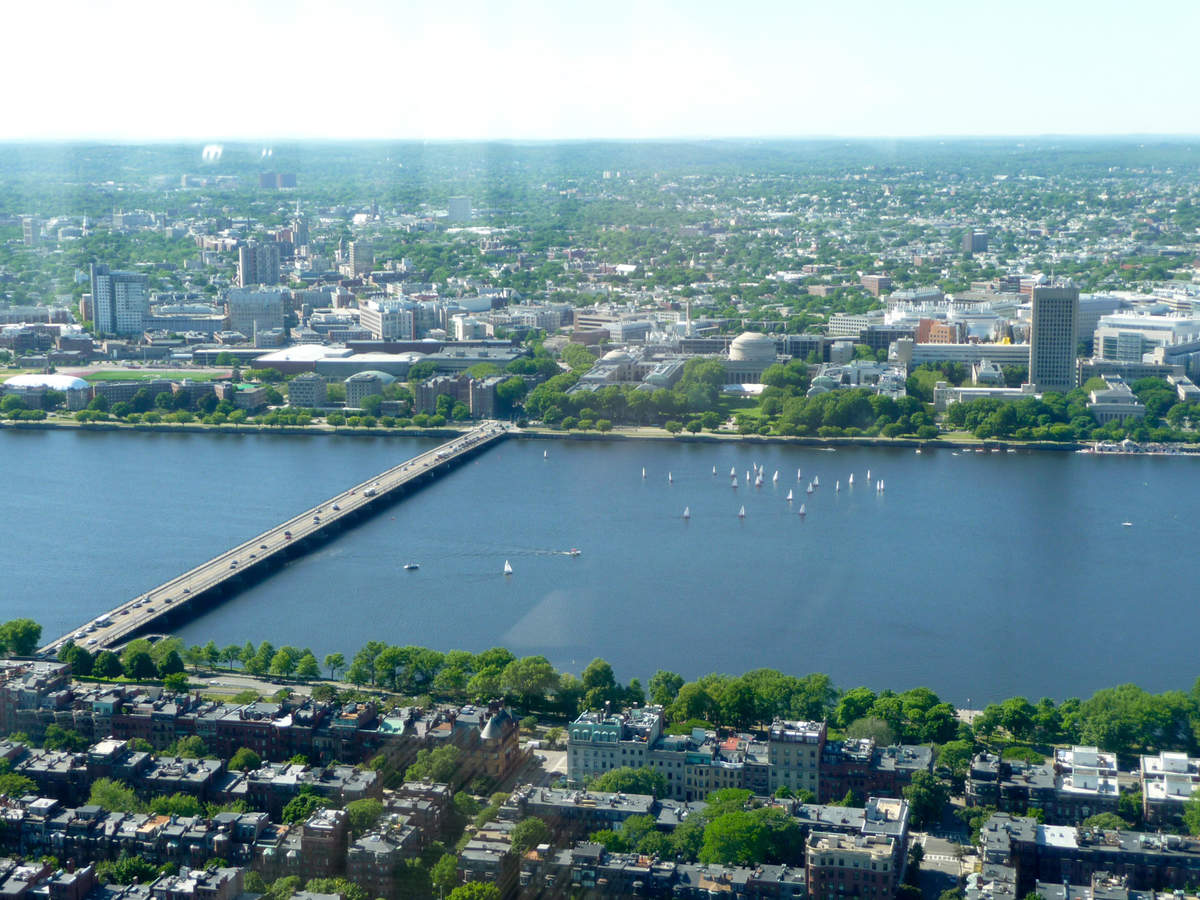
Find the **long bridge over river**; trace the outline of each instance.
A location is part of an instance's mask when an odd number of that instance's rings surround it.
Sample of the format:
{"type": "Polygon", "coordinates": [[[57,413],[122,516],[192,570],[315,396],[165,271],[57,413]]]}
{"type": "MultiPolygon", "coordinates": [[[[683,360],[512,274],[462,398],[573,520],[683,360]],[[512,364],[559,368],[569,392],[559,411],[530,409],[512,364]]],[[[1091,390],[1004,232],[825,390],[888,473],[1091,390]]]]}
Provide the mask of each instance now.
{"type": "Polygon", "coordinates": [[[136,636],[169,631],[171,624],[190,620],[243,588],[271,574],[289,560],[303,555],[353,525],[509,436],[507,425],[489,421],[350,488],[97,617],[49,643],[39,652],[52,655],[69,639],[93,652],[114,648],[136,636]]]}

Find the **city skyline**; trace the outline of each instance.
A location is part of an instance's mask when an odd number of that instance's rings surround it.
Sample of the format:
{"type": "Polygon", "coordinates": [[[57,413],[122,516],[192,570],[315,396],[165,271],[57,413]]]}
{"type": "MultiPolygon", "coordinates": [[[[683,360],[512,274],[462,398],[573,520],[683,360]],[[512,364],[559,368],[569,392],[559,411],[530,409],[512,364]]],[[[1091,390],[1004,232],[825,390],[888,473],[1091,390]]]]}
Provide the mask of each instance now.
{"type": "Polygon", "coordinates": [[[1183,2],[1152,0],[1135,19],[1117,13],[1117,6],[1071,0],[1052,7],[1022,1],[998,11],[938,1],[925,4],[921,13],[872,1],[853,7],[806,8],[769,0],[733,10],[719,3],[631,3],[563,9],[541,0],[491,6],[471,1],[451,13],[370,2],[333,13],[319,3],[216,3],[202,16],[136,0],[114,9],[70,1],[65,8],[28,5],[12,12],[12,33],[28,36],[13,46],[13,70],[30,73],[0,128],[0,140],[87,139],[113,140],[456,139],[570,140],[735,137],[1194,134],[1195,122],[1179,113],[1173,85],[1188,84],[1186,56],[1154,51],[1164,35],[1187,33],[1200,25],[1200,11],[1183,2]],[[274,94],[275,102],[233,103],[224,98],[253,85],[274,94]],[[95,46],[114,42],[142,52],[110,53],[97,65],[95,46]]]}

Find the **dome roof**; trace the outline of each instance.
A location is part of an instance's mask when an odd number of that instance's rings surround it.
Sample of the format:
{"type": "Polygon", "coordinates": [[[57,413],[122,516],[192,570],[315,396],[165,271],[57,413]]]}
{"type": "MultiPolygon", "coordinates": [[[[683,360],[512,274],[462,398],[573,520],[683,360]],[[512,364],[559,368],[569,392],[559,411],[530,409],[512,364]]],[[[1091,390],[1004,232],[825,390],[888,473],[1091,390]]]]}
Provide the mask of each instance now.
{"type": "Polygon", "coordinates": [[[776,358],[776,340],[762,333],[752,332],[745,332],[734,339],[730,345],[729,359],[733,361],[760,362],[774,362],[776,358]]]}
{"type": "Polygon", "coordinates": [[[619,349],[614,349],[608,352],[601,358],[605,361],[612,362],[623,362],[628,361],[632,358],[626,351],[619,349]]]}
{"type": "Polygon", "coordinates": [[[382,371],[376,370],[366,370],[354,374],[345,380],[350,381],[361,381],[371,379],[378,380],[385,384],[390,384],[396,380],[394,376],[382,371]]]}
{"type": "Polygon", "coordinates": [[[11,377],[4,382],[5,386],[20,390],[46,389],[59,391],[86,390],[89,386],[87,382],[77,377],[57,374],[24,374],[11,377]]]}

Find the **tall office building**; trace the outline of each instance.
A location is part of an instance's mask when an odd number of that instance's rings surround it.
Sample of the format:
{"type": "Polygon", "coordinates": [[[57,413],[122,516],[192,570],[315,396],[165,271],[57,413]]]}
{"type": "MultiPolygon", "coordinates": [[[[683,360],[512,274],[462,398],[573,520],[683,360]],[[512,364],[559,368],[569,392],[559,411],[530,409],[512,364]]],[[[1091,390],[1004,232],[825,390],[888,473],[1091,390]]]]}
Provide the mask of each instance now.
{"type": "Polygon", "coordinates": [[[39,243],[41,230],[41,223],[39,219],[33,216],[21,216],[22,223],[23,241],[26,246],[35,246],[39,243]]]}
{"type": "Polygon", "coordinates": [[[94,330],[98,333],[113,335],[140,335],[144,330],[149,311],[148,276],[141,274],[109,270],[109,266],[93,263],[90,267],[90,272],[94,330]]]}
{"type": "Polygon", "coordinates": [[[1076,386],[1077,372],[1076,366],[1079,308],[1079,289],[1068,283],[1061,283],[1051,286],[1035,286],[1032,290],[1032,302],[1029,379],[1037,391],[1068,392],[1076,386]]]}
{"type": "Polygon", "coordinates": [[[228,291],[226,305],[229,328],[251,338],[258,333],[273,329],[283,328],[285,323],[287,290],[281,289],[243,288],[232,288],[228,291]]]}
{"type": "Polygon", "coordinates": [[[371,271],[374,263],[373,246],[369,241],[356,240],[348,243],[349,265],[354,276],[368,275],[371,271]]]}
{"type": "Polygon", "coordinates": [[[238,276],[239,286],[244,287],[257,284],[272,285],[279,283],[280,264],[281,260],[280,249],[277,243],[261,243],[252,241],[238,248],[238,276]]]}

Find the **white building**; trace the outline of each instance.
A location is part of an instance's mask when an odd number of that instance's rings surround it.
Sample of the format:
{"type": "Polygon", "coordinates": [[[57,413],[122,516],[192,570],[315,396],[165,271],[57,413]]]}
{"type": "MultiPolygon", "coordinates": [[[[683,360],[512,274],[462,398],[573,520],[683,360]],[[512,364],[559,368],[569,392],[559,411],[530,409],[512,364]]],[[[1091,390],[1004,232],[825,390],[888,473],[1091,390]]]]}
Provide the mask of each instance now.
{"type": "Polygon", "coordinates": [[[372,298],[363,301],[360,306],[359,321],[364,328],[368,329],[376,340],[413,340],[416,334],[415,315],[415,304],[406,300],[372,298]]]}
{"type": "Polygon", "coordinates": [[[148,276],[141,274],[109,270],[107,265],[93,264],[90,268],[94,322],[94,328],[99,334],[118,335],[140,335],[145,329],[145,322],[149,315],[148,276]]]}

